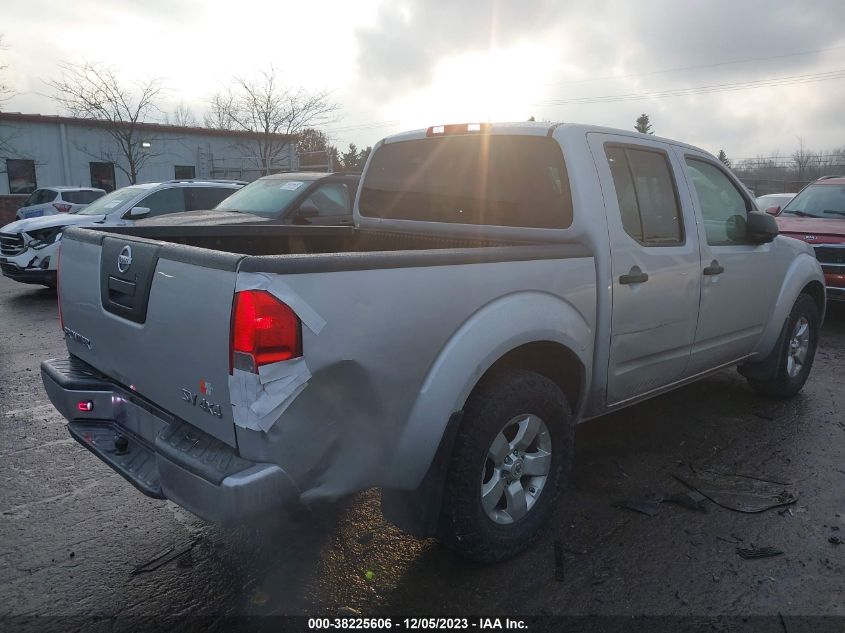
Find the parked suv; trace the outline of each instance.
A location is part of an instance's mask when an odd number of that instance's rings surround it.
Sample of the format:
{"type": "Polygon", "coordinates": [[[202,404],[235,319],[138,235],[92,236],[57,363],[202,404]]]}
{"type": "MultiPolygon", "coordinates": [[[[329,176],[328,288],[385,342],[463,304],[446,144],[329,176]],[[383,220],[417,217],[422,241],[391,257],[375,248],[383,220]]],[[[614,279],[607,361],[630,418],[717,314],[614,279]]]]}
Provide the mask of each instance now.
{"type": "Polygon", "coordinates": [[[221,213],[202,212],[174,215],[160,221],[152,220],[144,221],[142,225],[157,224],[173,225],[246,223],[265,222],[280,224],[311,225],[349,225],[353,224],[352,209],[360,180],[360,173],[344,172],[327,173],[313,172],[289,172],[266,176],[254,181],[216,206],[213,210],[221,213]],[[240,214],[240,218],[233,218],[232,212],[240,214]]]}
{"type": "Polygon", "coordinates": [[[140,218],[198,209],[210,209],[246,184],[242,181],[177,180],[164,182],[130,185],[103,196],[76,213],[57,216],[22,219],[11,223],[0,229],[0,270],[4,275],[19,282],[55,286],[56,280],[56,253],[63,231],[70,226],[91,225],[124,226],[130,225],[140,218]]]}
{"type": "Polygon", "coordinates": [[[845,301],[845,177],[837,176],[827,176],[807,185],[784,207],[782,213],[776,218],[781,234],[804,241],[812,246],[824,272],[828,300],[845,301]]]}
{"type": "Polygon", "coordinates": [[[27,199],[16,214],[16,219],[22,219],[52,215],[60,213],[75,213],[106,194],[105,190],[97,188],[85,187],[49,187],[35,190],[27,199]]]}

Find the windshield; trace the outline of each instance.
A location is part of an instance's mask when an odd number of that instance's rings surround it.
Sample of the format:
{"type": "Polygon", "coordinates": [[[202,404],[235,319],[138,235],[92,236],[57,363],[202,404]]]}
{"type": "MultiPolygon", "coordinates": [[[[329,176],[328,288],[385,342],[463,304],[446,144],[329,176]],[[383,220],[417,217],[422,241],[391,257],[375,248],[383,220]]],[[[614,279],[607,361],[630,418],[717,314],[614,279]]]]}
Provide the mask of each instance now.
{"type": "Polygon", "coordinates": [[[792,214],[800,216],[823,218],[840,218],[845,217],[845,185],[815,184],[806,188],[790,201],[783,210],[783,214],[792,214]]]}
{"type": "Polygon", "coordinates": [[[103,215],[111,213],[144,191],[144,188],[128,186],[120,189],[106,195],[96,200],[88,206],[76,213],[79,215],[103,215]]]}
{"type": "Polygon", "coordinates": [[[269,218],[280,217],[288,207],[300,194],[304,192],[310,182],[296,179],[269,178],[257,180],[246,186],[224,200],[214,208],[218,210],[253,214],[269,218]]]}

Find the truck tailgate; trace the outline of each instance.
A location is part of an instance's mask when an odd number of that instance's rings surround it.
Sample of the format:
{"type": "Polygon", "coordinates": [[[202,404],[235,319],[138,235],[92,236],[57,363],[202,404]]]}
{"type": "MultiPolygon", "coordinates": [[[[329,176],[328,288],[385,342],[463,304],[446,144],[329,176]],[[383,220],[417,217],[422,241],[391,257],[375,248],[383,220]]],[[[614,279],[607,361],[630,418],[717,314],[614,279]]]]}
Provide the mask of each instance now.
{"type": "Polygon", "coordinates": [[[59,276],[59,294],[65,334],[69,351],[103,373],[169,412],[232,446],[236,445],[234,425],[228,390],[230,318],[238,264],[241,256],[135,238],[127,238],[90,231],[73,230],[62,242],[59,276]]]}

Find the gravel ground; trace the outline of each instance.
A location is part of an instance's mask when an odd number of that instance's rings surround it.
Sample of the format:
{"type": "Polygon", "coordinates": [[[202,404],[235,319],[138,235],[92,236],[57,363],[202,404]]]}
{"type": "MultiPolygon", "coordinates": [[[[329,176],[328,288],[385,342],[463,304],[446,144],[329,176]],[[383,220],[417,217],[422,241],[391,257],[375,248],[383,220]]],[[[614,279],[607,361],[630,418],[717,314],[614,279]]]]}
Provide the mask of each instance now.
{"type": "Polygon", "coordinates": [[[382,521],[378,491],[369,491],[276,528],[224,530],[204,523],[171,503],[148,499],[70,439],[44,392],[38,370],[41,359],[66,355],[57,320],[55,293],[0,278],[0,570],[0,615],[160,615],[329,614],[355,609],[366,615],[551,614],[652,615],[845,615],[845,547],[828,540],[838,535],[845,539],[845,413],[845,306],[831,306],[813,372],[803,393],[789,402],[771,402],[754,395],[735,371],[726,371],[695,384],[578,428],[573,489],[563,497],[555,523],[536,547],[514,560],[491,568],[467,563],[433,542],[412,539],[382,521]],[[743,515],[709,503],[705,513],[663,503],[654,517],[615,507],[621,499],[650,492],[670,493],[685,489],[671,476],[687,465],[789,482],[799,499],[793,506],[743,515]],[[166,551],[192,546],[191,551],[154,570],[133,574],[133,570],[166,551]],[[762,560],[743,560],[734,550],[752,545],[777,547],[785,554],[762,560]],[[554,541],[563,549],[556,579],[554,541]]]}

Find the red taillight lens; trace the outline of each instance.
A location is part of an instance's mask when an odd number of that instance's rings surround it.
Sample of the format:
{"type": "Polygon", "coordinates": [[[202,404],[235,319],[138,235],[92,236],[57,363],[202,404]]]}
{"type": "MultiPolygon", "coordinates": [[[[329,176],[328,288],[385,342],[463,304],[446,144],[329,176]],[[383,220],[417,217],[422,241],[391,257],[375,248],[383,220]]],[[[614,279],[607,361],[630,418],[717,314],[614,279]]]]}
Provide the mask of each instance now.
{"type": "Polygon", "coordinates": [[[89,412],[93,411],[94,407],[93,401],[87,400],[82,400],[77,402],[77,409],[81,412],[89,412]]]}
{"type": "Polygon", "coordinates": [[[256,373],[260,366],[302,356],[300,320],[291,308],[266,291],[251,290],[236,292],[234,300],[231,329],[230,370],[235,368],[256,373]]]}
{"type": "Polygon", "coordinates": [[[66,213],[70,211],[72,207],[72,205],[68,204],[57,203],[53,203],[54,208],[60,213],[66,213]]]}

